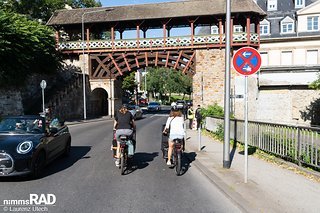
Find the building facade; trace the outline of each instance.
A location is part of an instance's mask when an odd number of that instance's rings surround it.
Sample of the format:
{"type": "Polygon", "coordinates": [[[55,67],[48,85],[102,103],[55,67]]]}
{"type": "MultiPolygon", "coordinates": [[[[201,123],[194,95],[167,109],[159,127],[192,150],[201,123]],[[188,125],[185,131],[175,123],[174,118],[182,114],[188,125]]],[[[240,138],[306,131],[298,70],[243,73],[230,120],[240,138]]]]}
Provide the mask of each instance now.
{"type": "MultiPolygon", "coordinates": [[[[320,0],[257,0],[255,1],[267,14],[266,18],[260,22],[260,29],[261,41],[259,50],[262,60],[262,65],[260,71],[249,79],[249,119],[259,121],[293,124],[303,124],[320,125],[320,92],[312,89],[308,86],[317,79],[320,69],[320,0]]],[[[235,76],[235,97],[241,97],[243,90],[243,76],[235,76]]],[[[236,117],[243,118],[243,99],[235,98],[235,113],[236,117]]]]}

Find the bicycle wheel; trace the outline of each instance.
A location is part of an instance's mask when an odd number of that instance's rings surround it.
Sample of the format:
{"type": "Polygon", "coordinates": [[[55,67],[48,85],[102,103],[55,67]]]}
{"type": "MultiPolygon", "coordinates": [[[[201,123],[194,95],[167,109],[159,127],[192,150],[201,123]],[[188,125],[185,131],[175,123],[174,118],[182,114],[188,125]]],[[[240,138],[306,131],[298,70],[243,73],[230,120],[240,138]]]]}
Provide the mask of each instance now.
{"type": "Polygon", "coordinates": [[[176,175],[179,176],[181,173],[182,166],[181,163],[181,151],[177,151],[175,160],[176,164],[175,162],[176,166],[175,164],[176,175]]]}

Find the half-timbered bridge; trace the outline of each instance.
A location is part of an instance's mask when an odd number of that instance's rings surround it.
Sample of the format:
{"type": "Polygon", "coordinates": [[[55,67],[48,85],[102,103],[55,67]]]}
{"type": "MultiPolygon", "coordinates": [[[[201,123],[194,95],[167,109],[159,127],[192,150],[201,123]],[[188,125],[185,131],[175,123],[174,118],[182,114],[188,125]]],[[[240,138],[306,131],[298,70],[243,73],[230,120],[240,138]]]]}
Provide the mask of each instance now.
{"type": "MultiPolygon", "coordinates": [[[[175,69],[193,77],[193,99],[195,104],[207,105],[216,102],[223,106],[223,90],[225,63],[225,27],[226,23],[225,14],[226,6],[224,0],[191,0],[165,3],[110,7],[61,10],[56,11],[46,25],[55,27],[57,47],[65,56],[65,60],[81,68],[88,75],[89,83],[87,94],[89,98],[88,110],[98,111],[93,109],[97,105],[108,108],[108,115],[113,114],[113,108],[121,103],[121,82],[117,81],[118,77],[145,67],[154,67],[161,66],[175,69]],[[210,26],[211,31],[206,34],[196,33],[196,27],[210,26]],[[96,104],[105,95],[109,100],[107,105],[96,104]],[[131,38],[124,38],[131,34],[131,38]],[[173,35],[179,32],[179,36],[173,35]]],[[[233,50],[245,46],[258,48],[260,43],[259,30],[259,22],[266,14],[251,0],[231,0],[231,46],[233,50]]],[[[103,109],[97,110],[103,113],[103,109]]]]}

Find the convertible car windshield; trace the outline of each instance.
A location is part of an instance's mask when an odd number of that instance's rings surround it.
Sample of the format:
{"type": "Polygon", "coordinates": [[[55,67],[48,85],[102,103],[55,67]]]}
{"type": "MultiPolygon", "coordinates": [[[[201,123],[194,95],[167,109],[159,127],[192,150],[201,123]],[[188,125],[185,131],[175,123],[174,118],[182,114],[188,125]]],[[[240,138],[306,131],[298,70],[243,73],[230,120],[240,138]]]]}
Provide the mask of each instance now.
{"type": "Polygon", "coordinates": [[[37,117],[29,117],[31,118],[25,117],[5,117],[0,119],[0,133],[6,132],[23,134],[24,133],[32,133],[37,134],[44,133],[45,128],[44,127],[44,119],[37,117]]]}

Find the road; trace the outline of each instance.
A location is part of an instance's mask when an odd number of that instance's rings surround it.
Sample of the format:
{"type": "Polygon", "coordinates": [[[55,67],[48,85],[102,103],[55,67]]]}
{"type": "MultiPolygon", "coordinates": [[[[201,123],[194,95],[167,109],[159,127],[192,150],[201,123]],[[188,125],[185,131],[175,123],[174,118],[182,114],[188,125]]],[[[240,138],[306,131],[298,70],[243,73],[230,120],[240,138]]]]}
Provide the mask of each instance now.
{"type": "Polygon", "coordinates": [[[0,178],[0,201],[2,213],[4,200],[24,200],[29,198],[30,193],[40,194],[53,194],[56,198],[55,206],[45,206],[42,210],[46,212],[73,212],[82,213],[92,212],[97,213],[120,212],[144,213],[163,212],[193,212],[240,212],[236,205],[223,194],[191,164],[197,154],[186,152],[184,156],[184,174],[178,177],[173,169],[168,168],[162,158],[160,150],[161,126],[165,123],[167,114],[148,114],[142,119],[137,121],[137,148],[134,162],[135,166],[129,174],[121,176],[119,170],[114,164],[110,147],[112,136],[112,120],[108,120],[71,125],[69,126],[72,137],[71,157],[58,159],[52,163],[45,169],[43,177],[37,180],[29,180],[25,178],[0,178]]]}

